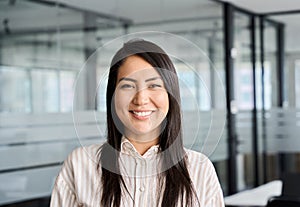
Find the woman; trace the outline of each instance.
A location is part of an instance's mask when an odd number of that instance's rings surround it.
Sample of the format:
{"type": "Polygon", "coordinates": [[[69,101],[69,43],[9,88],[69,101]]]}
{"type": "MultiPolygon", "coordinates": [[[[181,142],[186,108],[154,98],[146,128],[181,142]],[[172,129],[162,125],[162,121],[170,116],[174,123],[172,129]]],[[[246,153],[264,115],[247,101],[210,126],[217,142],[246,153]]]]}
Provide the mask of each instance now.
{"type": "Polygon", "coordinates": [[[174,66],[167,54],[159,47],[153,43],[143,40],[127,41],[112,59],[108,80],[106,97],[107,115],[107,142],[100,146],[96,145],[77,149],[70,154],[57,178],[52,194],[51,206],[102,206],[106,207],[149,206],[161,206],[166,207],[185,206],[218,207],[224,205],[222,192],[213,165],[204,155],[183,148],[179,87],[178,80],[174,66]]]}

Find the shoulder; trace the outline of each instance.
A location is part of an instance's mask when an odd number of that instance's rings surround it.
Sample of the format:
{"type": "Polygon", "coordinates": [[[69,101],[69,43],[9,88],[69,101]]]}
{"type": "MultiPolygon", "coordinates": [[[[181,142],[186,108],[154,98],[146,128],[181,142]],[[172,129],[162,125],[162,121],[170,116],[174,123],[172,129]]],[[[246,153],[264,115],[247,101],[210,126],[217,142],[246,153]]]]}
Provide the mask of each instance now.
{"type": "Polygon", "coordinates": [[[79,147],[73,150],[64,161],[61,171],[61,174],[65,175],[65,177],[74,177],[79,174],[84,172],[87,168],[88,171],[90,167],[96,168],[98,164],[98,152],[101,146],[101,145],[97,144],[93,144],[93,145],[79,147]]]}
{"type": "Polygon", "coordinates": [[[79,155],[84,157],[88,157],[92,158],[96,156],[97,156],[97,154],[102,145],[103,144],[93,144],[91,145],[83,146],[76,148],[69,154],[68,158],[75,159],[73,158],[78,158],[79,155]]]}
{"type": "MultiPolygon", "coordinates": [[[[52,194],[61,197],[63,201],[72,199],[78,202],[86,201],[86,192],[90,192],[93,193],[97,191],[98,185],[100,182],[98,167],[98,155],[101,145],[97,144],[92,145],[79,147],[73,150],[68,156],[65,160],[62,167],[56,180],[55,187],[52,194]]],[[[87,202],[91,202],[88,199],[87,202]]]]}
{"type": "Polygon", "coordinates": [[[61,169],[59,174],[57,178],[57,182],[60,180],[65,183],[73,189],[75,188],[74,184],[78,178],[82,177],[82,175],[87,173],[89,171],[93,172],[94,171],[96,172],[97,167],[98,163],[98,156],[97,156],[99,149],[102,146],[98,144],[94,144],[92,145],[79,147],[73,150],[64,161],[61,169]]]}
{"type": "Polygon", "coordinates": [[[70,167],[82,167],[82,166],[90,163],[94,163],[96,165],[98,162],[98,157],[99,149],[101,148],[102,144],[91,144],[93,145],[83,146],[79,147],[75,149],[70,153],[65,161],[64,165],[70,165],[70,167]]]}
{"type": "Polygon", "coordinates": [[[205,155],[199,152],[197,152],[193,150],[185,149],[187,158],[187,162],[188,168],[191,174],[191,175],[198,176],[202,176],[206,177],[215,176],[216,173],[215,170],[214,166],[210,159],[205,155]]]}
{"type": "Polygon", "coordinates": [[[195,150],[185,149],[186,155],[187,155],[188,163],[192,164],[205,165],[210,165],[212,164],[208,157],[200,152],[194,151],[195,150]]]}
{"type": "Polygon", "coordinates": [[[200,202],[205,206],[224,206],[223,201],[223,195],[221,187],[213,164],[208,157],[201,153],[191,150],[186,150],[187,159],[187,163],[190,175],[195,189],[199,197],[200,202]]]}

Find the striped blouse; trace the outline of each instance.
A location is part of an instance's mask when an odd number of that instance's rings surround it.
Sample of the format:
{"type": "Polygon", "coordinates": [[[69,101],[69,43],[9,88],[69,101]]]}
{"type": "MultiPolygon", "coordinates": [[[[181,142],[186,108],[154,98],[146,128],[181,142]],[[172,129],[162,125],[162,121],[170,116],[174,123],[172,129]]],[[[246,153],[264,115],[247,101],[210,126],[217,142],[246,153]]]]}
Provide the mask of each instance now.
{"type": "MultiPolygon", "coordinates": [[[[52,193],[50,207],[71,207],[84,206],[93,207],[100,206],[101,196],[101,171],[97,169],[98,161],[98,150],[101,145],[90,145],[92,146],[82,147],[74,150],[65,161],[55,183],[52,193]]],[[[161,200],[156,198],[161,197],[161,186],[157,178],[159,162],[158,146],[152,146],[142,157],[136,150],[132,144],[127,139],[123,139],[121,145],[120,162],[120,170],[128,191],[122,188],[121,207],[151,207],[160,206],[161,200]]],[[[195,206],[208,207],[224,207],[223,195],[214,167],[208,158],[202,154],[191,150],[186,150],[188,158],[187,165],[193,185],[197,195],[195,206]]],[[[108,170],[110,166],[102,166],[108,170]]]]}

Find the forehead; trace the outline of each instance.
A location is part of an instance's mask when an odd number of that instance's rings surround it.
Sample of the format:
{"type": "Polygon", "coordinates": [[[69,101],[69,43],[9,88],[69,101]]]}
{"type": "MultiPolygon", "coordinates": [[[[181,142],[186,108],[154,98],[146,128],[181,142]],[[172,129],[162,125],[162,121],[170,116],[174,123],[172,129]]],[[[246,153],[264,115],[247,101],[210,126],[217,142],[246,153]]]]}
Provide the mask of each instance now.
{"type": "Polygon", "coordinates": [[[160,76],[158,72],[153,68],[153,66],[142,58],[138,56],[134,55],[135,56],[131,56],[127,57],[123,64],[120,67],[118,73],[118,80],[124,77],[144,78],[147,78],[155,76],[160,76]]]}

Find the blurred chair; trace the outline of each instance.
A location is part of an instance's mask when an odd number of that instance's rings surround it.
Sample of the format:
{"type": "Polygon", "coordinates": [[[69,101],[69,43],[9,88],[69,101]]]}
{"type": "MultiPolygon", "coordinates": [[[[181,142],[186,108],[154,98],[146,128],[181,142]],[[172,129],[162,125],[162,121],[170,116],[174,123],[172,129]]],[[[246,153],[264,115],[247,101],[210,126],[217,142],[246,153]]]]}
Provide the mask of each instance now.
{"type": "Polygon", "coordinates": [[[296,197],[280,196],[274,196],[269,199],[266,207],[300,207],[300,198],[296,197]]]}
{"type": "Polygon", "coordinates": [[[286,173],[282,178],[283,183],[282,192],[282,196],[289,196],[296,197],[300,198],[300,173],[286,173]]]}
{"type": "Polygon", "coordinates": [[[300,174],[298,173],[287,173],[283,176],[282,181],[283,179],[282,195],[280,196],[276,196],[272,197],[268,200],[267,207],[300,207],[300,174]]]}

